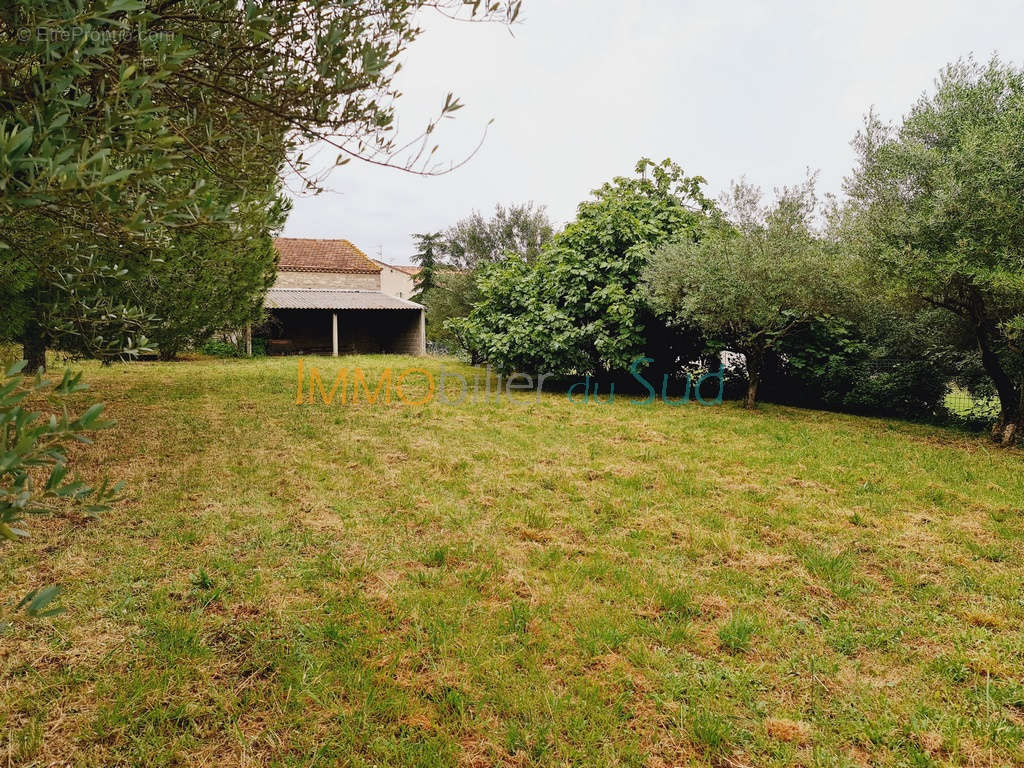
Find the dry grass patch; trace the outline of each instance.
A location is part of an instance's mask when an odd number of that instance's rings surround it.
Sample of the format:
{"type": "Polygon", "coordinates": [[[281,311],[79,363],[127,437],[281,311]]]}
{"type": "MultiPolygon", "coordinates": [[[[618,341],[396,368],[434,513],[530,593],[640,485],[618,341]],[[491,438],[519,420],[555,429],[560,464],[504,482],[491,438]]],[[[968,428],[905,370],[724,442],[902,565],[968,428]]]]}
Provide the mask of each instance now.
{"type": "Polygon", "coordinates": [[[765,731],[771,738],[781,741],[801,745],[808,743],[811,737],[811,729],[808,723],[781,718],[768,718],[765,722],[765,731]]]}

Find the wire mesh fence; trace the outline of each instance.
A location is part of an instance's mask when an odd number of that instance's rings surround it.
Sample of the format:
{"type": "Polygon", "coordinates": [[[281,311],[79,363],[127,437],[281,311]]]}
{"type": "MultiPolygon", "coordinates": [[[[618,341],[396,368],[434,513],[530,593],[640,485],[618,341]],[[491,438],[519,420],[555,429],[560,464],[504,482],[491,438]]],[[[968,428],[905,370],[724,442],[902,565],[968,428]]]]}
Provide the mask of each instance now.
{"type": "Polygon", "coordinates": [[[943,406],[950,416],[958,419],[976,422],[988,421],[993,422],[998,418],[1000,410],[999,399],[994,396],[975,395],[966,389],[955,384],[951,384],[944,398],[943,406]]]}
{"type": "Polygon", "coordinates": [[[21,346],[13,343],[5,342],[0,342],[0,366],[5,372],[10,365],[22,357],[22,351],[21,346]]]}
{"type": "Polygon", "coordinates": [[[843,406],[916,420],[953,424],[979,430],[988,427],[998,419],[1000,408],[998,397],[985,387],[984,381],[980,381],[977,387],[951,379],[948,367],[925,358],[903,357],[886,357],[863,362],[855,371],[842,370],[839,377],[844,387],[855,381],[852,391],[845,395],[843,406]]]}

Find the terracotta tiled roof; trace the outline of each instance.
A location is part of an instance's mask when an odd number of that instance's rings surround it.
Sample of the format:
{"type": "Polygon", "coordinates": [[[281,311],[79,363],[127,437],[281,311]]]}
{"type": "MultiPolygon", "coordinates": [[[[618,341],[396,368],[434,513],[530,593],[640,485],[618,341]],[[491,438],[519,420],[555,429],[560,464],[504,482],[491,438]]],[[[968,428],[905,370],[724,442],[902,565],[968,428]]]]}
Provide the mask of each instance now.
{"type": "Polygon", "coordinates": [[[341,239],[275,238],[275,246],[280,255],[279,269],[283,271],[357,273],[377,274],[382,270],[358,248],[349,241],[341,239]]]}
{"type": "Polygon", "coordinates": [[[390,264],[379,260],[373,259],[374,262],[382,267],[386,266],[404,273],[411,276],[415,276],[421,271],[421,267],[417,265],[402,265],[390,264]]]}

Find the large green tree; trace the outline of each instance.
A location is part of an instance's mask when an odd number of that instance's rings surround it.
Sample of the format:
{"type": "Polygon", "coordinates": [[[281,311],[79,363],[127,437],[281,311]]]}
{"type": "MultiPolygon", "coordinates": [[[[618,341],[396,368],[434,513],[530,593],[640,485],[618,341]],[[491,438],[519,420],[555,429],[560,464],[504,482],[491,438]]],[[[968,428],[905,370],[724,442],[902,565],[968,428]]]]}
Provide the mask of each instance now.
{"type": "Polygon", "coordinates": [[[450,263],[462,270],[472,270],[479,264],[498,261],[507,258],[518,258],[527,262],[533,262],[554,234],[554,229],[543,206],[539,206],[531,201],[524,204],[514,204],[507,207],[500,204],[496,205],[493,215],[486,217],[479,211],[474,211],[445,232],[446,249],[450,263]]]}
{"type": "MultiPolygon", "coordinates": [[[[481,298],[470,316],[451,325],[478,356],[502,368],[562,373],[626,370],[633,359],[644,354],[654,318],[649,315],[639,278],[651,251],[671,240],[694,240],[705,216],[715,205],[702,194],[703,177],[687,177],[681,168],[667,159],[659,164],[643,158],[636,166],[634,176],[616,178],[594,191],[594,198],[579,204],[576,219],[554,238],[533,262],[506,260],[484,267],[477,282],[481,298]]],[[[666,349],[658,349],[656,357],[666,358],[666,349]]]]}
{"type": "Polygon", "coordinates": [[[861,248],[886,282],[897,289],[903,300],[946,310],[963,324],[999,397],[1002,412],[993,432],[994,439],[1008,445],[1024,434],[1024,194],[1024,70],[994,59],[986,65],[964,60],[949,66],[940,74],[933,92],[922,96],[898,126],[884,124],[872,113],[854,143],[860,162],[846,186],[855,214],[849,242],[861,248]]]}
{"type": "Polygon", "coordinates": [[[715,222],[706,227],[698,240],[688,239],[667,244],[654,254],[643,278],[652,307],[671,322],[698,329],[713,349],[740,352],[745,358],[748,383],[745,407],[754,408],[768,355],[778,350],[781,342],[816,318],[839,307],[842,287],[837,258],[814,228],[815,200],[813,178],[804,184],[782,190],[775,204],[763,205],[760,190],[746,183],[734,184],[725,198],[726,221],[715,222]]]}
{"type": "MultiPolygon", "coordinates": [[[[90,311],[104,302],[103,281],[92,279],[101,266],[119,272],[145,269],[126,260],[171,237],[169,230],[232,220],[239,202],[290,167],[314,185],[301,150],[317,141],[336,148],[338,164],[356,158],[424,173],[440,172],[430,141],[437,120],[430,122],[415,147],[395,137],[395,76],[404,50],[422,31],[420,10],[427,8],[478,19],[514,19],[520,4],[422,0],[157,0],[98,0],[76,3],[59,0],[14,0],[0,6],[0,247],[6,251],[3,297],[24,307],[1,335],[21,337],[33,366],[42,362],[41,349],[56,337],[78,339],[90,354],[117,354],[124,334],[99,333],[90,323],[111,313],[90,311]]],[[[448,116],[461,105],[450,93],[439,107],[438,117],[448,116]]]]}
{"type": "Polygon", "coordinates": [[[480,297],[477,281],[479,271],[486,265],[509,259],[532,262],[551,239],[554,229],[543,207],[530,202],[508,206],[496,205],[493,215],[487,217],[475,210],[443,233],[444,267],[433,276],[434,288],[420,294],[419,301],[427,307],[427,338],[449,349],[467,351],[474,363],[480,359],[464,342],[451,321],[467,317],[480,297]]]}

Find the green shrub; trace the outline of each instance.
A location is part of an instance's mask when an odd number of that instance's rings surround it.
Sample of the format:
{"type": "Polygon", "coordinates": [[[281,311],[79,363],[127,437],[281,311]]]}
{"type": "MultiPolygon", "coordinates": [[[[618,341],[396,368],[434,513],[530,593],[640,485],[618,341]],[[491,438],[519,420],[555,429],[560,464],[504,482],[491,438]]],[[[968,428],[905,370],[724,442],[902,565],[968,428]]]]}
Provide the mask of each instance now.
{"type": "Polygon", "coordinates": [[[950,381],[957,375],[959,356],[939,337],[943,318],[930,311],[906,315],[893,311],[858,323],[833,318],[818,320],[788,339],[770,363],[771,371],[765,378],[764,399],[781,403],[864,414],[922,420],[937,420],[945,417],[944,400],[950,381]]]}
{"type": "MultiPolygon", "coordinates": [[[[121,485],[109,486],[106,481],[96,490],[77,480],[68,479],[68,458],[63,446],[73,442],[90,443],[87,433],[112,426],[112,422],[100,421],[103,404],[94,404],[76,418],[71,418],[62,400],[87,388],[80,373],[73,375],[69,369],[57,385],[38,374],[31,380],[21,376],[27,362],[19,361],[8,369],[0,386],[0,538],[17,541],[29,534],[22,526],[27,516],[53,512],[64,502],[82,503],[86,513],[92,515],[102,511],[120,490],[121,485]],[[31,395],[45,395],[52,406],[52,415],[27,409],[23,402],[31,395]],[[42,487],[36,485],[32,475],[48,468],[49,472],[42,487]]],[[[58,593],[58,587],[52,585],[29,593],[19,605],[33,615],[48,615],[54,611],[48,607],[58,593]]]]}
{"type": "Polygon", "coordinates": [[[215,339],[211,339],[203,344],[200,348],[200,352],[206,355],[214,357],[231,358],[236,358],[244,355],[244,351],[239,345],[215,339]]]}

